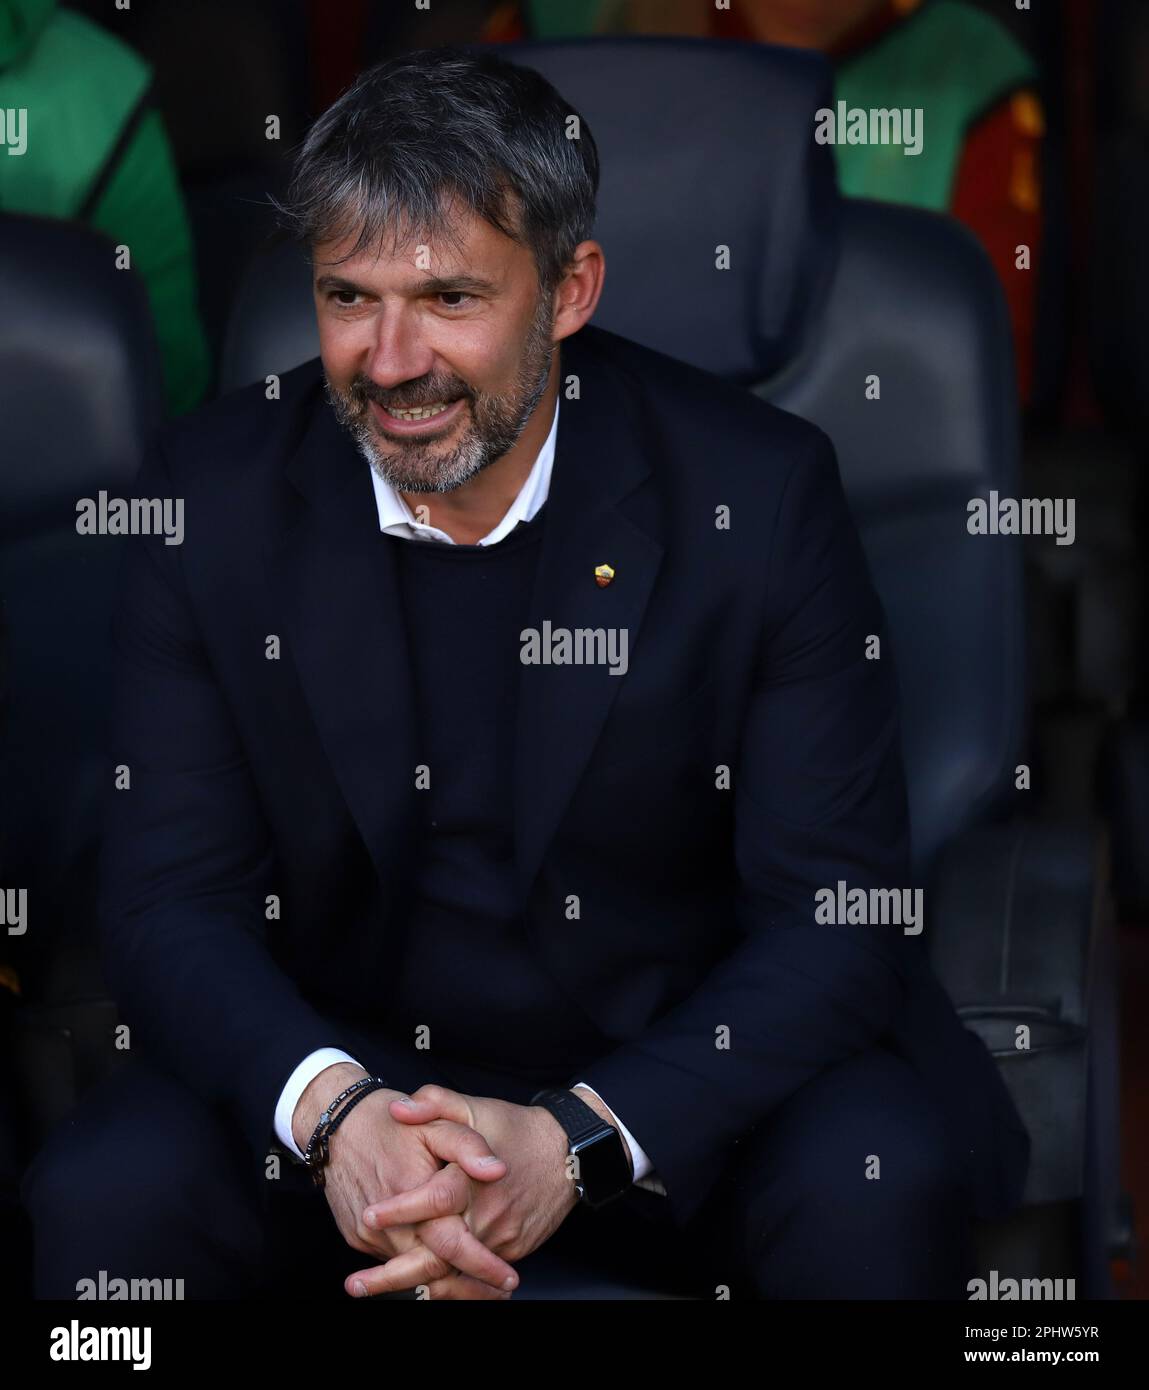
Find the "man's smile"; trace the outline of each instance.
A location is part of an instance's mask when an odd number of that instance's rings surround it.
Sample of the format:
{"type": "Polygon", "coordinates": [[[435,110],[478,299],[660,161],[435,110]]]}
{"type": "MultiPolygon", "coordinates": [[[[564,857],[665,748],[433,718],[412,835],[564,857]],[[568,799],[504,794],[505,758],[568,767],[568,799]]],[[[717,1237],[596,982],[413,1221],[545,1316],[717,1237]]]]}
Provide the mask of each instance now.
{"type": "Polygon", "coordinates": [[[393,413],[385,407],[373,401],[368,402],[373,418],[385,432],[405,436],[435,434],[454,424],[466,407],[467,397],[461,397],[450,403],[438,402],[412,408],[400,414],[393,413]]]}

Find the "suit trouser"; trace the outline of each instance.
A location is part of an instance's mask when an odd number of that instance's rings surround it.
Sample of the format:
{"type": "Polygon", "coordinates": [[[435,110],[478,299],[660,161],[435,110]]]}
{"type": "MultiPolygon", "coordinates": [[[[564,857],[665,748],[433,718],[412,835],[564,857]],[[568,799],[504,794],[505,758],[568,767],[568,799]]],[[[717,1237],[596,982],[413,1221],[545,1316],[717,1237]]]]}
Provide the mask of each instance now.
{"type": "MultiPolygon", "coordinates": [[[[665,1198],[638,1187],[598,1211],[578,1205],[545,1245],[592,1269],[698,1297],[805,1298],[964,1298],[966,1281],[973,1276],[970,1196],[957,1143],[946,1133],[935,1100],[906,1061],[877,1046],[819,1074],[726,1150],[713,1190],[685,1227],[676,1226],[665,1198]]],[[[262,1178],[238,1130],[189,1088],[137,1056],[87,1091],[73,1115],[51,1134],[24,1176],[20,1192],[34,1223],[34,1294],[39,1298],[74,1299],[81,1279],[183,1278],[186,1299],[261,1296],[347,1299],[342,1280],[372,1260],[344,1244],[321,1191],[291,1164],[277,1182],[262,1178]]],[[[424,1068],[421,1077],[387,1078],[399,1089],[437,1079],[474,1094],[497,1095],[499,1090],[468,1085],[463,1071],[424,1068]]],[[[535,1087],[509,1080],[502,1098],[523,1102],[535,1087]]],[[[526,1291],[533,1256],[515,1262],[526,1291]]]]}

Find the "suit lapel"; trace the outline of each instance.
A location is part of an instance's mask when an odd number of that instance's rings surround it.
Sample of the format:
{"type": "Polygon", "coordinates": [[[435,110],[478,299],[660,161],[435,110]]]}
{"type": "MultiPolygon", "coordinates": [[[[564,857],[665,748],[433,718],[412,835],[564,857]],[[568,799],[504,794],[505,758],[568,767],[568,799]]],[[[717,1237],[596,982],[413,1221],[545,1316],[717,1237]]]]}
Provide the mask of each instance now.
{"type": "Polygon", "coordinates": [[[369,465],[323,403],[288,469],[288,476],[308,502],[306,512],[274,552],[272,566],[285,610],[290,649],[331,767],[384,886],[389,888],[409,862],[414,839],[415,720],[414,697],[393,546],[381,536],[369,465]]]}
{"type": "MultiPolygon", "coordinates": [[[[646,478],[649,468],[634,404],[619,387],[617,371],[602,358],[598,332],[586,328],[561,344],[561,398],[554,465],[548,497],[542,548],[527,624],[540,634],[548,620],[553,629],[616,628],[627,632],[630,659],[662,558],[663,547],[625,515],[618,504],[646,478]],[[596,585],[594,567],[605,562],[617,572],[608,587],[596,585]],[[579,400],[567,400],[564,387],[572,375],[579,379],[579,400]]],[[[516,863],[521,900],[525,902],[547,846],[558,827],[625,676],[611,676],[604,667],[521,666],[514,775],[516,863]]]]}

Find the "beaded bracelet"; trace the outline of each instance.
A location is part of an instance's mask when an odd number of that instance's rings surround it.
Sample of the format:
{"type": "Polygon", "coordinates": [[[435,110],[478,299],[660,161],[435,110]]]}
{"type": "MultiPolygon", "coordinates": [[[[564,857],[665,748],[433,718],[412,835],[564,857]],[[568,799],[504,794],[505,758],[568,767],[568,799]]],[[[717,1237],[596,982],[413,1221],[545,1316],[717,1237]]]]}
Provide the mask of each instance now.
{"type": "Polygon", "coordinates": [[[330,1137],[345,1117],[365,1096],[378,1089],[385,1088],[388,1084],[383,1078],[367,1076],[356,1081],[327,1106],[321,1115],[304,1153],[303,1162],[311,1171],[314,1183],[321,1188],[325,1186],[324,1168],[329,1161],[328,1145],[330,1137]],[[337,1114],[333,1116],[336,1107],[343,1101],[347,1102],[337,1114]]]}
{"type": "Polygon", "coordinates": [[[320,1117],[309,1141],[305,1154],[305,1158],[311,1154],[317,1138],[320,1132],[327,1123],[338,1105],[352,1094],[372,1081],[378,1081],[382,1079],[368,1075],[359,1079],[341,1093],[326,1106],[320,1117]]]}
{"type": "Polygon", "coordinates": [[[319,1137],[319,1152],[321,1157],[313,1160],[310,1165],[314,1182],[320,1188],[325,1187],[325,1175],[324,1170],[329,1161],[329,1144],[330,1138],[343,1120],[357,1104],[373,1091],[385,1087],[386,1083],[379,1079],[373,1078],[370,1083],[349,1099],[335,1118],[331,1120],[326,1128],[319,1137]]]}

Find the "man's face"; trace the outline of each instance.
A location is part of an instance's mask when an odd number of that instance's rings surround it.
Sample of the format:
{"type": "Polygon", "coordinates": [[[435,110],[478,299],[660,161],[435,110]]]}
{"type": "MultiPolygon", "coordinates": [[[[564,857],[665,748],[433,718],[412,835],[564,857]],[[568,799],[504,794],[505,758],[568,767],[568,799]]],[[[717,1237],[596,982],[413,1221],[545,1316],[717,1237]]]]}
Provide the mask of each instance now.
{"type": "Polygon", "coordinates": [[[337,417],[382,478],[399,491],[434,494],[455,489],[512,449],[546,388],[553,349],[551,296],[540,296],[533,255],[474,214],[463,213],[453,223],[455,240],[429,244],[416,241],[377,256],[373,248],[339,264],[330,264],[354,244],[354,236],[314,247],[315,299],[327,393],[337,417]],[[419,418],[408,411],[429,406],[435,413],[419,418]]]}

